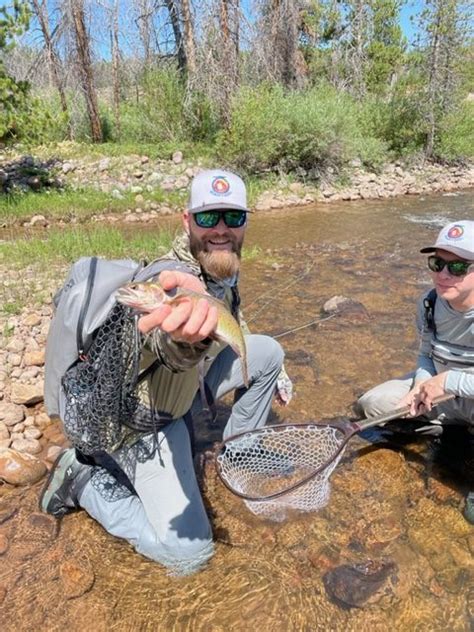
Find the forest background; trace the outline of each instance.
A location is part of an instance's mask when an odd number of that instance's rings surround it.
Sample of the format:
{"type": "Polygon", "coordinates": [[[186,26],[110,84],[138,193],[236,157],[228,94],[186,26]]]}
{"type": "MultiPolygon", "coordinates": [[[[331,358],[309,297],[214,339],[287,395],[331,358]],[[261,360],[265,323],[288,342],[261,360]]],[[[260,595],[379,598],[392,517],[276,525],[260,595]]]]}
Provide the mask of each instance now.
{"type": "Polygon", "coordinates": [[[4,148],[19,142],[24,146],[72,141],[100,146],[104,154],[143,153],[168,158],[177,147],[191,157],[208,157],[246,173],[302,173],[317,181],[328,169],[337,172],[354,160],[373,170],[389,161],[426,159],[451,163],[468,162],[474,155],[474,84],[472,4],[451,0],[430,0],[410,4],[411,26],[402,28],[401,16],[408,8],[403,0],[17,0],[0,9],[0,141],[4,148]]]}

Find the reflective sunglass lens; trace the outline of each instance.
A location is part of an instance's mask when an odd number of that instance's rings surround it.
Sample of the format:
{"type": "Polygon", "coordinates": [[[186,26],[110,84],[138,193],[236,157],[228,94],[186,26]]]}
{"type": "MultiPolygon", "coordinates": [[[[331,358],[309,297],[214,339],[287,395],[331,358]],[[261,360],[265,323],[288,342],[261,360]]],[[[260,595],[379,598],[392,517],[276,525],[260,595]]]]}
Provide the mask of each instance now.
{"type": "Polygon", "coordinates": [[[227,226],[231,228],[236,228],[241,227],[245,224],[246,218],[246,211],[227,211],[223,214],[224,216],[224,220],[227,226]]]}
{"type": "Polygon", "coordinates": [[[453,276],[464,276],[468,271],[471,265],[471,262],[459,261],[446,261],[440,257],[434,256],[430,256],[428,259],[428,266],[431,271],[438,273],[442,271],[446,266],[449,273],[453,276]]]}
{"type": "Polygon", "coordinates": [[[203,212],[195,213],[194,216],[197,225],[202,228],[210,228],[214,227],[218,224],[220,217],[220,213],[215,211],[205,211],[203,212]]]}
{"type": "Polygon", "coordinates": [[[471,263],[459,261],[452,261],[447,263],[447,268],[451,275],[456,276],[463,276],[467,273],[471,263]]]}

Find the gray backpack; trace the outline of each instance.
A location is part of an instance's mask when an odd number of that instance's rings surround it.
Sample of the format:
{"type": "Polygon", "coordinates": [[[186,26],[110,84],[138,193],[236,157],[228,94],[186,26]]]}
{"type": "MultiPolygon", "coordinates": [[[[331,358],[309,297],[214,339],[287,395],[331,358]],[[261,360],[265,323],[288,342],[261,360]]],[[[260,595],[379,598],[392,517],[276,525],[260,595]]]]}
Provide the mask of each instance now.
{"type": "Polygon", "coordinates": [[[83,257],[72,265],[64,284],[54,297],[55,312],[48,335],[46,347],[44,397],[46,410],[49,416],[61,416],[63,399],[62,379],[67,370],[86,354],[94,338],[94,334],[105,321],[116,303],[114,295],[116,290],[123,285],[133,280],[142,281],[151,279],[166,269],[180,270],[186,272],[191,272],[188,267],[174,260],[159,259],[145,266],[132,260],[107,260],[94,257],[83,257]]]}

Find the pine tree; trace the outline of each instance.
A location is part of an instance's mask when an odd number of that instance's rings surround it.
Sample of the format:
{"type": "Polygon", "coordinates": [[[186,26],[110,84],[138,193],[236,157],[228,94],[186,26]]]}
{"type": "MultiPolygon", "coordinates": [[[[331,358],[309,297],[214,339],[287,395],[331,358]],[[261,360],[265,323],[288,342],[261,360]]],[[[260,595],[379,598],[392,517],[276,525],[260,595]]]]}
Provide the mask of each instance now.
{"type": "Polygon", "coordinates": [[[15,135],[18,125],[18,119],[27,104],[29,85],[24,81],[18,81],[7,73],[3,59],[4,55],[15,45],[14,38],[28,28],[29,20],[29,9],[25,0],[15,0],[10,7],[0,7],[0,139],[4,139],[9,136],[15,135]]]}

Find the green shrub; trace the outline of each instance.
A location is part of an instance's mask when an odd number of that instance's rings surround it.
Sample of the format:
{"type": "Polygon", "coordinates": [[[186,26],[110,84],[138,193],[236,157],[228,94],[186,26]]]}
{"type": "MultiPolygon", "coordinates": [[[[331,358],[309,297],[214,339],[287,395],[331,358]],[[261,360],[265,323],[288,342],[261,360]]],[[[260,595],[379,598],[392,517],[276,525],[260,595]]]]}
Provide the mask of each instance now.
{"type": "Polygon", "coordinates": [[[275,166],[281,158],[281,138],[290,130],[283,111],[285,96],[282,88],[278,86],[263,85],[256,89],[252,88],[243,88],[235,98],[232,107],[231,124],[228,130],[222,131],[219,135],[217,141],[217,153],[220,160],[228,161],[237,167],[248,171],[261,170],[275,166]]]}
{"type": "Polygon", "coordinates": [[[219,156],[228,160],[239,168],[248,170],[282,169],[286,171],[302,167],[309,170],[314,168],[323,170],[330,166],[338,169],[354,158],[359,158],[368,164],[378,164],[386,158],[386,150],[384,142],[374,136],[370,136],[361,124],[358,104],[346,93],[338,92],[326,85],[303,92],[285,93],[281,87],[269,87],[243,90],[234,101],[230,128],[221,134],[218,142],[219,156]]]}
{"type": "Polygon", "coordinates": [[[439,158],[450,161],[454,160],[465,159],[469,160],[474,158],[474,101],[464,101],[460,106],[443,120],[441,127],[441,132],[435,146],[435,153],[439,158]]]}

